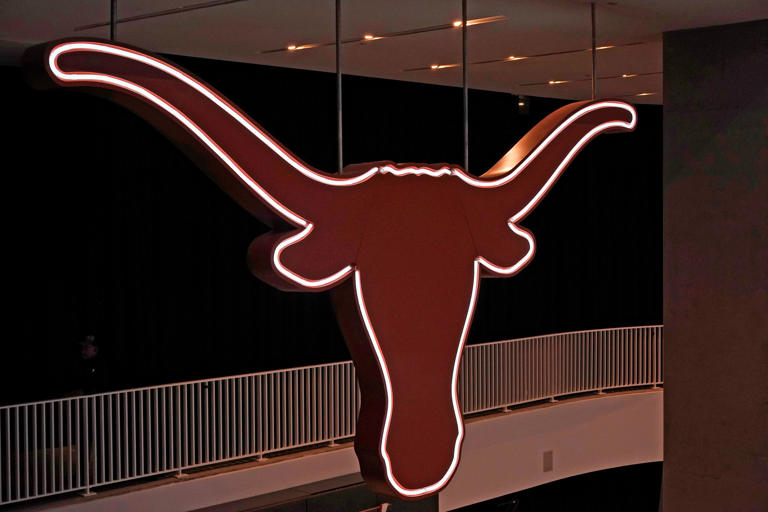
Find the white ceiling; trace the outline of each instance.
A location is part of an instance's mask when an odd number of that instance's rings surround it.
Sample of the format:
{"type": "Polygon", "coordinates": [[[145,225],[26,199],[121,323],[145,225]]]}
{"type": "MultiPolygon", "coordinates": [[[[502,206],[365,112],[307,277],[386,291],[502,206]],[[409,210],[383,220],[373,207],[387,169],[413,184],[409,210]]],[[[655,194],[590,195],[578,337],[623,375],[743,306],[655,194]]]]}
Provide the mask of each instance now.
{"type": "MultiPolygon", "coordinates": [[[[586,50],[591,44],[589,3],[581,0],[468,0],[468,19],[501,16],[507,20],[468,27],[468,62],[474,62],[569,51],[575,52],[508,62],[473,64],[469,67],[469,87],[536,96],[581,99],[590,97],[591,54],[586,50]],[[549,85],[549,80],[565,80],[569,83],[549,85]]],[[[334,46],[268,53],[261,52],[296,45],[333,42],[335,35],[334,0],[249,0],[118,24],[118,40],[158,52],[326,71],[335,70],[334,46]]],[[[637,103],[662,103],[662,33],[666,31],[768,18],[768,0],[620,0],[616,2],[597,2],[597,46],[616,45],[597,53],[598,96],[621,97],[637,103]],[[621,79],[621,74],[640,75],[621,79]]],[[[383,34],[450,24],[462,17],[460,0],[342,0],[342,38],[358,40],[343,46],[343,73],[456,86],[461,84],[461,67],[430,70],[429,66],[461,63],[461,29],[450,28],[360,43],[365,34],[383,34]]],[[[13,60],[25,46],[52,39],[73,36],[108,37],[108,27],[76,30],[81,26],[106,22],[109,18],[109,0],[3,0],[0,4],[0,60],[13,60]]],[[[118,0],[118,19],[203,3],[207,0],[118,0]]]]}

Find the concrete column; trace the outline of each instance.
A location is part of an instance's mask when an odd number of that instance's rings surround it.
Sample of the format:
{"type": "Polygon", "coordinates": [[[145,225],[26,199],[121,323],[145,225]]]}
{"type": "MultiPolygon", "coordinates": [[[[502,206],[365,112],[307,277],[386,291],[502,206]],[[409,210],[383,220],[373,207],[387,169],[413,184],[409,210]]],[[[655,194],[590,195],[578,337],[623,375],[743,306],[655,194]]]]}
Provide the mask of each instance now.
{"type": "Polygon", "coordinates": [[[768,20],[667,33],[664,37],[664,206],[665,440],[663,500],[664,511],[768,511],[768,20]]]}

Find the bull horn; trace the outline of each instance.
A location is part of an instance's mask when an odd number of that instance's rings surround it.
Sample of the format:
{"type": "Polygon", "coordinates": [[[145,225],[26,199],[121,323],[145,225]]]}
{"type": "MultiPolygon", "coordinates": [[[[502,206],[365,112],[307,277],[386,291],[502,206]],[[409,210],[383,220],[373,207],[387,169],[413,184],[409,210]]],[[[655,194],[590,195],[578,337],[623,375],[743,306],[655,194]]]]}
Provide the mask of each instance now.
{"type": "Polygon", "coordinates": [[[600,133],[633,130],[636,123],[636,112],[629,104],[614,100],[595,100],[573,103],[562,107],[545,118],[532,129],[487,172],[478,179],[463,173],[457,173],[458,177],[471,185],[466,192],[464,201],[475,242],[480,254],[478,260],[483,266],[483,276],[504,277],[517,273],[531,261],[535,251],[533,234],[516,224],[528,215],[554,184],[574,157],[589,141],[600,133]]]}
{"type": "Polygon", "coordinates": [[[523,219],[549,190],[579,151],[592,139],[601,133],[633,130],[636,124],[636,112],[630,104],[616,100],[593,100],[573,103],[560,108],[542,120],[533,128],[493,166],[478,179],[462,174],[458,176],[476,188],[487,189],[479,200],[483,210],[493,215],[492,210],[501,210],[498,217],[516,222],[523,219]]]}
{"type": "MultiPolygon", "coordinates": [[[[332,192],[336,203],[351,195],[341,191],[368,179],[377,172],[374,168],[355,176],[341,178],[316,170],[302,161],[268,134],[265,130],[218,92],[197,78],[160,57],[134,48],[102,40],[66,40],[49,43],[29,49],[25,54],[25,68],[29,82],[37,88],[50,88],[54,86],[83,87],[86,91],[100,95],[129,108],[151,123],[203,168],[228,194],[247,210],[271,226],[286,224],[305,228],[315,213],[304,198],[329,196],[332,192]]],[[[323,200],[311,202],[316,205],[328,204],[323,200]]]]}

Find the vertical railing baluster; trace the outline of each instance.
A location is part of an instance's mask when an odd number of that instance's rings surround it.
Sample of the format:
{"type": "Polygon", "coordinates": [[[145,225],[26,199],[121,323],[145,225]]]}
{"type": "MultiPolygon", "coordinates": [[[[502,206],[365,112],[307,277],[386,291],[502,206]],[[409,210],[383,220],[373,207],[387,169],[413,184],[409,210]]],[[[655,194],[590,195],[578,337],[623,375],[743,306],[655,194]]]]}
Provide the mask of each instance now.
{"type": "Polygon", "coordinates": [[[107,449],[108,451],[106,457],[108,461],[107,468],[107,473],[105,477],[107,481],[112,481],[114,476],[114,470],[113,468],[114,464],[113,441],[113,426],[114,420],[112,410],[113,410],[112,406],[114,395],[109,395],[106,397],[107,405],[106,415],[107,421],[107,449]]]}
{"type": "Polygon", "coordinates": [[[29,405],[24,408],[24,462],[25,485],[26,489],[24,498],[37,494],[37,405],[29,405]],[[29,479],[29,438],[32,437],[32,492],[30,492],[29,479]],[[32,407],[32,429],[30,432],[29,423],[29,408],[32,407]]]}
{"type": "Polygon", "coordinates": [[[5,443],[4,458],[0,459],[0,463],[5,459],[5,497],[6,501],[12,501],[12,489],[11,466],[11,412],[12,408],[8,407],[5,411],[6,420],[5,421],[5,443]]]}
{"type": "Polygon", "coordinates": [[[147,472],[146,467],[146,447],[147,443],[145,441],[145,423],[144,419],[145,415],[145,409],[144,390],[138,390],[138,441],[139,445],[138,449],[139,457],[139,461],[138,466],[139,470],[139,474],[144,474],[147,472]]]}
{"type": "Polygon", "coordinates": [[[242,394],[242,399],[243,407],[242,411],[243,419],[241,426],[242,430],[241,435],[243,446],[243,456],[250,455],[252,454],[251,443],[251,431],[252,419],[250,415],[250,407],[251,395],[250,390],[251,376],[241,378],[242,394]]]}
{"type": "Polygon", "coordinates": [[[43,495],[47,494],[51,494],[56,492],[58,478],[57,463],[57,448],[56,438],[57,434],[56,413],[56,406],[57,402],[51,401],[43,404],[43,408],[47,408],[48,428],[48,438],[44,445],[44,450],[43,457],[48,457],[47,474],[47,484],[43,488],[43,495]]]}
{"type": "MultiPolygon", "coordinates": [[[[105,458],[105,434],[104,411],[104,397],[102,394],[99,398],[99,412],[98,416],[99,422],[99,458],[98,456],[99,464],[99,478],[98,483],[103,483],[106,477],[105,458]]],[[[94,407],[96,403],[94,399],[94,407]]]]}
{"type": "Polygon", "coordinates": [[[222,409],[224,406],[222,402],[222,381],[216,381],[217,388],[216,399],[216,417],[218,421],[216,426],[217,428],[216,433],[217,449],[214,455],[214,459],[223,458],[224,454],[224,447],[223,443],[224,437],[223,411],[222,409]]]}
{"type": "Polygon", "coordinates": [[[137,451],[138,446],[137,443],[138,436],[137,429],[137,421],[136,398],[136,391],[131,391],[131,427],[132,425],[131,434],[131,476],[137,476],[137,470],[138,456],[137,451]]]}
{"type": "Polygon", "coordinates": [[[91,474],[90,479],[90,485],[92,486],[98,483],[98,468],[102,458],[98,452],[97,435],[97,404],[96,397],[92,396],[89,400],[89,407],[91,415],[91,419],[89,436],[89,444],[91,447],[90,458],[92,460],[89,473],[91,474]]]}
{"type": "MultiPolygon", "coordinates": [[[[58,491],[64,491],[64,401],[62,400],[58,402],[59,408],[59,429],[58,433],[59,443],[59,486],[58,491]]],[[[2,497],[0,497],[0,501],[2,501],[2,497]]]]}
{"type": "MultiPolygon", "coordinates": [[[[130,444],[131,448],[130,467],[130,476],[136,476],[136,464],[138,460],[136,453],[136,441],[137,437],[136,430],[136,391],[130,391],[131,401],[131,440],[130,444]]],[[[128,452],[126,452],[126,459],[128,459],[128,452]]],[[[128,437],[126,434],[125,438],[128,442],[128,437]]],[[[126,403],[128,402],[128,398],[126,395],[126,403]]]]}
{"type": "Polygon", "coordinates": [[[82,446],[82,436],[80,424],[81,399],[74,399],[75,411],[74,416],[75,424],[75,428],[73,437],[75,441],[77,461],[77,467],[75,472],[76,480],[76,487],[81,489],[82,476],[81,472],[83,467],[82,457],[84,450],[82,446]]]}
{"type": "Polygon", "coordinates": [[[192,392],[192,396],[190,408],[192,409],[189,420],[189,425],[192,432],[192,438],[190,444],[190,448],[191,452],[190,457],[191,461],[190,464],[196,465],[200,463],[200,452],[198,449],[199,444],[202,434],[200,431],[200,383],[197,382],[191,385],[192,392]]]}
{"type": "Polygon", "coordinates": [[[84,462],[85,495],[90,495],[91,475],[90,441],[90,404],[90,400],[86,397],[83,401],[83,440],[84,462]]]}
{"type": "MultiPolygon", "coordinates": [[[[19,412],[20,408],[16,407],[14,416],[15,460],[15,474],[16,492],[15,496],[17,500],[22,497],[21,492],[21,456],[20,447],[19,412]]],[[[25,482],[25,494],[28,494],[29,486],[28,482],[25,482]]]]}
{"type": "Polygon", "coordinates": [[[122,434],[123,426],[123,419],[121,415],[121,405],[123,402],[124,393],[119,393],[114,396],[115,404],[114,409],[115,420],[114,418],[115,432],[115,463],[114,461],[115,468],[116,480],[121,480],[123,472],[122,469],[122,446],[123,438],[122,434]]]}
{"type": "Polygon", "coordinates": [[[240,377],[237,378],[237,401],[238,405],[237,410],[237,439],[236,454],[238,457],[242,456],[245,451],[245,439],[243,438],[244,428],[244,414],[245,406],[244,402],[243,379],[240,377]]]}
{"type": "Polygon", "coordinates": [[[270,451],[274,449],[276,444],[275,439],[276,426],[279,419],[277,418],[278,412],[275,407],[275,377],[274,373],[267,374],[266,382],[265,397],[266,395],[265,410],[265,422],[267,431],[266,434],[266,450],[270,451]]]}
{"type": "Polygon", "coordinates": [[[188,447],[187,394],[187,385],[182,383],[177,386],[177,420],[176,443],[178,452],[178,463],[176,473],[177,478],[183,476],[183,470],[187,467],[188,447]]]}
{"type": "Polygon", "coordinates": [[[204,455],[204,460],[208,463],[211,459],[212,452],[211,445],[213,437],[212,433],[210,411],[210,398],[211,388],[210,383],[207,383],[205,387],[205,391],[203,403],[203,417],[205,420],[205,432],[204,455]]]}
{"type": "Polygon", "coordinates": [[[251,413],[253,416],[251,427],[252,431],[252,451],[257,454],[260,454],[261,450],[260,435],[261,435],[260,412],[260,401],[261,399],[259,394],[260,390],[259,383],[260,376],[252,376],[250,381],[251,389],[251,413]]]}

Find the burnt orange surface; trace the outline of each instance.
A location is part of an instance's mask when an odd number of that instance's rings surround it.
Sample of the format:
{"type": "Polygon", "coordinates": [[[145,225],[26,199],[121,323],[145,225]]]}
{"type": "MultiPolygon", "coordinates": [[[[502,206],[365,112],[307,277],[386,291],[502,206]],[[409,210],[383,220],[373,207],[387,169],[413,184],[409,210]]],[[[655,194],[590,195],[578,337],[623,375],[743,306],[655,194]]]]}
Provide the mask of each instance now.
{"type": "MultiPolygon", "coordinates": [[[[331,288],[338,319],[356,366],[363,396],[355,446],[363,475],[376,492],[413,500],[433,494],[448,483],[457,462],[463,433],[462,417],[455,403],[456,370],[472,315],[479,278],[511,276],[525,266],[533,254],[532,236],[517,225],[554,182],[553,173],[594,128],[611,122],[630,123],[634,115],[619,102],[580,102],[563,107],[538,124],[476,183],[457,166],[379,162],[348,167],[342,176],[323,173],[292,157],[307,173],[300,172],[231,116],[187,83],[151,65],[122,56],[91,50],[77,50],[61,54],[57,62],[62,72],[117,77],[155,94],[207,134],[274,202],[266,201],[183,124],[152,102],[122,86],[85,79],[70,82],[54,75],[47,64],[50,52],[62,41],[31,49],[25,57],[31,83],[40,86],[79,86],[131,108],[168,136],[238,203],[274,230],[256,239],[249,248],[249,262],[254,275],[283,290],[320,291],[331,288]],[[540,146],[544,148],[513,180],[488,188],[481,186],[509,176],[540,146]],[[306,286],[290,275],[309,281],[323,279],[347,267],[348,271],[339,279],[320,286],[306,286]],[[576,112],[586,112],[550,140],[546,139],[576,112]],[[278,244],[300,233],[307,235],[276,254],[278,244]],[[374,168],[381,169],[359,184],[351,181],[374,168]],[[278,204],[306,222],[302,225],[274,205],[278,204]],[[480,261],[507,268],[520,264],[512,270],[498,271],[480,261]],[[515,226],[527,236],[514,232],[507,223],[515,216],[515,226]],[[339,186],[322,183],[323,179],[341,180],[339,186]]],[[[289,153],[245,114],[198,79],[191,77],[218,96],[285,152],[289,153]]],[[[142,55],[150,55],[139,49],[93,40],[93,44],[121,48],[142,55]]],[[[178,69],[158,56],[150,56],[157,61],[178,69]]],[[[628,129],[620,124],[609,129],[628,129]]]]}

